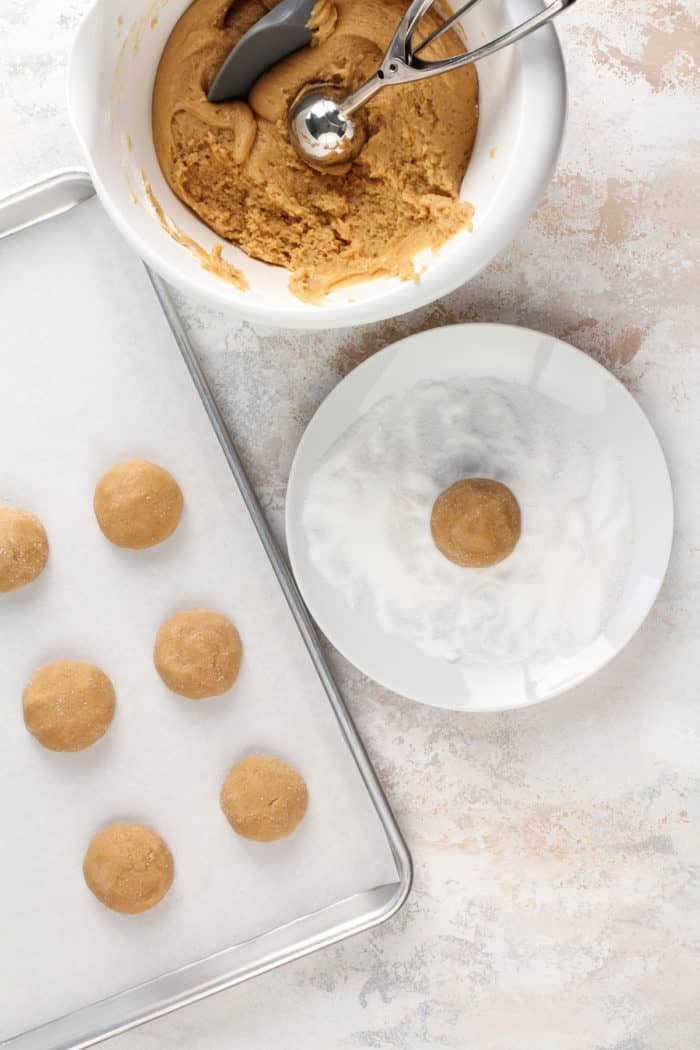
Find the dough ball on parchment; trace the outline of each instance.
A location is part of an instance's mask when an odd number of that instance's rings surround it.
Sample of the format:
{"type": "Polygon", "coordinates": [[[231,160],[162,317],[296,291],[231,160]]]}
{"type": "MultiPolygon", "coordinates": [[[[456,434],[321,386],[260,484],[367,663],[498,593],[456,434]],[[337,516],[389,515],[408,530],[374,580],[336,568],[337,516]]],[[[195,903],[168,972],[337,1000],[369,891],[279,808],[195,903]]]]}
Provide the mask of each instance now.
{"type": "Polygon", "coordinates": [[[41,666],[23,692],[23,706],[25,725],[42,745],[53,751],[78,751],[87,748],[103,736],[112,721],[115,708],[115,692],[110,680],[104,672],[89,663],[64,659],[41,666]]]}
{"type": "Polygon", "coordinates": [[[0,593],[5,593],[30,583],[40,575],[46,565],[49,553],[49,547],[46,533],[39,519],[29,511],[17,507],[0,505],[0,593]]]}
{"type": "Polygon", "coordinates": [[[144,549],[162,542],[172,534],[180,521],[183,504],[183,496],[178,484],[169,472],[148,460],[136,458],[117,464],[105,473],[97,484],[94,496],[94,509],[100,529],[111,542],[120,547],[132,549],[144,549]]]}
{"type": "Polygon", "coordinates": [[[515,548],[521,533],[521,512],[515,497],[508,487],[497,481],[484,478],[468,478],[454,483],[437,498],[433,507],[430,524],[433,540],[443,555],[454,563],[463,567],[485,567],[494,565],[505,559],[515,548]]]}
{"type": "Polygon", "coordinates": [[[140,824],[116,823],[105,828],[91,840],[83,862],[84,878],[91,891],[104,905],[115,911],[128,914],[138,914],[151,908],[163,898],[172,885],[174,872],[173,858],[165,842],[154,831],[140,824]]]}
{"type": "Polygon", "coordinates": [[[242,643],[236,627],[221,613],[207,609],[192,609],[176,613],[163,623],[156,638],[154,653],[155,666],[161,678],[173,692],[191,699],[202,699],[221,695],[232,687],[238,675],[242,657],[242,643]]]}
{"type": "Polygon", "coordinates": [[[308,803],[308,794],[305,782],[296,770],[280,759],[269,755],[257,754],[248,757],[237,763],[230,771],[222,787],[220,798],[222,810],[234,831],[245,838],[263,842],[273,841],[290,835],[304,817],[308,803]]]}

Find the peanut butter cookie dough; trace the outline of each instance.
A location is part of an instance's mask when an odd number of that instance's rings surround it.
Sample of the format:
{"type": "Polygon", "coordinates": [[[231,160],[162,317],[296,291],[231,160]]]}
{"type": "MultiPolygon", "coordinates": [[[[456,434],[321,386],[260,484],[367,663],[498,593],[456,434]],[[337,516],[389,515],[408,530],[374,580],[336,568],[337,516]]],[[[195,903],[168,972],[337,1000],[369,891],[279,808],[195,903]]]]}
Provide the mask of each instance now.
{"type": "Polygon", "coordinates": [[[308,802],[308,794],[305,782],[297,771],[280,759],[269,755],[257,754],[240,761],[230,771],[221,790],[221,807],[233,830],[243,837],[263,842],[273,841],[290,835],[304,817],[308,802]]]}
{"type": "Polygon", "coordinates": [[[23,708],[25,725],[41,744],[50,750],[69,752],[82,750],[93,744],[104,735],[112,720],[115,708],[115,693],[110,679],[98,668],[90,664],[73,660],[60,660],[40,667],[23,692],[23,708]]]}
{"type": "Polygon", "coordinates": [[[107,827],[91,840],[83,862],[84,878],[89,888],[102,904],[115,911],[128,914],[138,914],[150,909],[164,897],[172,885],[174,871],[173,858],[165,842],[152,830],[142,825],[129,823],[116,823],[107,827]]]}
{"type": "Polygon", "coordinates": [[[0,593],[6,593],[30,583],[40,575],[48,561],[49,549],[47,535],[39,519],[29,511],[17,507],[0,505],[0,593]]]}
{"type": "Polygon", "coordinates": [[[232,687],[238,675],[242,657],[242,643],[236,627],[221,613],[206,609],[193,609],[176,613],[163,623],[157,635],[154,652],[154,662],[160,677],[173,692],[191,699],[203,699],[221,695],[232,687]]]}
{"type": "Polygon", "coordinates": [[[485,567],[497,564],[511,554],[520,536],[521,526],[520,507],[509,488],[497,481],[481,478],[470,478],[456,482],[440,495],[433,506],[430,525],[435,544],[445,557],[456,564],[465,567],[485,567]]]}
{"type": "MultiPolygon", "coordinates": [[[[286,121],[289,106],[306,86],[328,81],[353,90],[375,72],[407,4],[402,0],[331,0],[314,8],[314,44],[279,63],[256,81],[247,101],[209,104],[206,93],[221,63],[237,41],[275,2],[271,0],[195,0],[176,24],[164,50],[156,76],[152,112],[154,143],[162,172],[173,191],[209,228],[253,257],[291,270],[290,288],[299,298],[318,303],[330,290],[351,282],[382,276],[416,279],[413,257],[423,248],[437,248],[472,221],[473,206],[459,201],[460,188],[474,142],[478,119],[478,84],[473,66],[380,93],[365,106],[367,142],[354,163],[321,174],[300,159],[288,140],[286,121]]],[[[426,49],[424,56],[439,60],[464,50],[464,45],[452,31],[426,49]]],[[[424,20],[424,33],[437,27],[439,17],[431,10],[424,20]]]]}
{"type": "Polygon", "coordinates": [[[98,523],[104,535],[117,546],[132,549],[144,549],[162,542],[173,533],[180,521],[183,504],[182,492],[172,475],[163,468],[145,459],[135,458],[115,465],[102,476],[97,485],[94,496],[94,508],[98,523]]]}

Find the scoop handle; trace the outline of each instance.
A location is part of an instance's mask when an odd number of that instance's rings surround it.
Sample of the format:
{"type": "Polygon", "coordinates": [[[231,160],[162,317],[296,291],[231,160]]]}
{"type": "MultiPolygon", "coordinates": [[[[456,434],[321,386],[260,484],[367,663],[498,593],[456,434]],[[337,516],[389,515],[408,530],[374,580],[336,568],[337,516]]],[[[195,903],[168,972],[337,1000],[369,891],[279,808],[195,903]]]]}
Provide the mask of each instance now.
{"type": "MultiPolygon", "coordinates": [[[[424,60],[417,56],[422,44],[414,51],[411,46],[411,40],[420,20],[432,4],[434,0],[414,0],[403,17],[384,57],[378,72],[343,102],[341,108],[344,115],[350,115],[382,87],[391,84],[407,83],[434,76],[472,64],[519,41],[549,22],[573,4],[576,0],[553,0],[542,10],[493,40],[471,51],[439,61],[424,60]]],[[[442,33],[442,28],[430,38],[434,39],[442,33]]],[[[471,7],[473,3],[464,4],[463,11],[471,7]]]]}

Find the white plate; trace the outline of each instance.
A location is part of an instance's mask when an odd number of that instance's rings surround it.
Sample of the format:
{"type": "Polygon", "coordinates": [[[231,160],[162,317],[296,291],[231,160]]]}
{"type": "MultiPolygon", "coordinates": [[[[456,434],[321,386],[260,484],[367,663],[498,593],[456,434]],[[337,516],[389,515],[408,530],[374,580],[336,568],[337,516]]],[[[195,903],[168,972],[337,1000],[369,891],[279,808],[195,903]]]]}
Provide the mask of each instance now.
{"type": "Polygon", "coordinates": [[[669,560],[673,530],[672,492],[666,462],[652,427],[633,398],[611,374],[586,355],[567,344],[542,333],[505,325],[471,324],[439,328],[398,341],[357,368],[324,400],[303,435],[291,469],[286,504],[287,541],[293,570],[306,603],[323,631],[340,652],[365,674],[401,695],[435,706],[474,711],[492,711],[521,707],[552,697],[579,684],[610,661],[638,630],[658,594],[669,560]],[[310,478],[328,449],[357,418],[385,396],[406,391],[419,381],[453,378],[492,377],[528,386],[563,404],[579,428],[583,424],[593,446],[614,448],[624,471],[632,507],[632,546],[627,574],[617,604],[596,638],[570,658],[469,669],[433,658],[406,640],[387,635],[364,611],[360,616],[313,566],[301,516],[310,478]]]}

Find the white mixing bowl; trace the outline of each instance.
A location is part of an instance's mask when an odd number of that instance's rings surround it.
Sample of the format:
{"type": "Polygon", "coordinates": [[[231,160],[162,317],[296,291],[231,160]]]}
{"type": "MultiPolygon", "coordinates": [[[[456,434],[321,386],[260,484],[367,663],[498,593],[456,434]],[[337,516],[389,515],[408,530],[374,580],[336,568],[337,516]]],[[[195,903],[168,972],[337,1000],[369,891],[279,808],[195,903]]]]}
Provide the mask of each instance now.
{"type": "MultiPolygon", "coordinates": [[[[462,231],[436,254],[426,251],[416,261],[427,268],[418,283],[389,279],[372,280],[332,293],[321,307],[303,302],[288,291],[288,271],[254,260],[232,245],[225,246],[224,257],[243,272],[251,287],[244,292],[202,268],[194,254],[166,233],[144,193],[144,175],[169,220],[207,252],[221,240],[178,200],[164,180],[155,154],[151,129],[151,97],[156,68],[169,33],[191,0],[96,0],[79,27],[69,62],[68,97],[70,114],[101,201],[119,229],[145,261],[174,286],[254,322],[297,328],[328,328],[371,322],[412,310],[438,298],[470,279],[504,248],[533,211],[554,169],[563,133],[566,104],[566,81],[562,57],[554,29],[548,25],[519,44],[479,63],[480,121],[473,154],[461,188],[461,197],[475,205],[473,231],[462,231]]],[[[542,8],[541,0],[483,0],[460,27],[474,46],[542,8]]]]}

